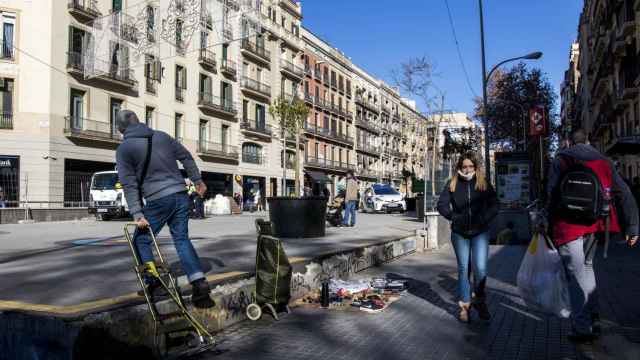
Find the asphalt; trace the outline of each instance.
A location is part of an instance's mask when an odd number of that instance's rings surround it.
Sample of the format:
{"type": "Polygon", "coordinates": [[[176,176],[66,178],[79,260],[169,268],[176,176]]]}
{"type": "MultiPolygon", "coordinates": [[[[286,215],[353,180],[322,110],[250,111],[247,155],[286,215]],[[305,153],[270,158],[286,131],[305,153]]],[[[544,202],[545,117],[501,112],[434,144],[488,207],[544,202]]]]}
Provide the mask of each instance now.
{"type": "MultiPolygon", "coordinates": [[[[57,306],[78,306],[135,293],[139,287],[132,268],[133,262],[129,248],[122,231],[125,221],[98,222],[93,220],[70,222],[44,223],[0,226],[0,307],[17,307],[30,305],[57,306]]],[[[254,220],[263,214],[249,215],[215,217],[198,221],[190,221],[190,237],[200,257],[207,275],[254,271],[256,235],[254,220]]],[[[326,253],[399,238],[411,235],[422,224],[402,215],[380,215],[358,214],[358,224],[353,228],[327,228],[327,237],[316,239],[285,239],[285,249],[289,257],[310,258],[326,253]]],[[[159,236],[161,250],[175,269],[180,269],[169,231],[165,228],[159,236]]]]}

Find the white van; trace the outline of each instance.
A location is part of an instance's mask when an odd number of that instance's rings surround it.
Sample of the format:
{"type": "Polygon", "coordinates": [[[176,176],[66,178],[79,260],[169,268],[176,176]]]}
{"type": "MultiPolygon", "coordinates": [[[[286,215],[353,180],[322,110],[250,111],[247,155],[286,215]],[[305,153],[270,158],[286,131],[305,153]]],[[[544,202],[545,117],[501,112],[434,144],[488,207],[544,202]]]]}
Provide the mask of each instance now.
{"type": "Polygon", "coordinates": [[[90,191],[90,199],[91,203],[89,208],[89,212],[96,215],[97,220],[107,220],[111,218],[120,218],[128,215],[128,208],[122,186],[118,179],[117,171],[96,172],[92,177],[90,191]]]}

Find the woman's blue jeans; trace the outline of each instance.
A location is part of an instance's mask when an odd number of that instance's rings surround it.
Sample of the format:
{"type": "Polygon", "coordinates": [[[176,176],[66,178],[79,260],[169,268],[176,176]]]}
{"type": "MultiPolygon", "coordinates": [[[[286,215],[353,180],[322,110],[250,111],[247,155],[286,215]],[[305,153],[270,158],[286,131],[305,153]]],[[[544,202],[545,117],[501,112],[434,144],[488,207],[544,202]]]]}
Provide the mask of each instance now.
{"type": "Polygon", "coordinates": [[[470,266],[472,267],[474,278],[474,290],[475,296],[479,299],[484,299],[485,295],[486,275],[486,267],[488,255],[489,238],[487,232],[482,233],[470,238],[456,233],[452,232],[451,238],[457,260],[458,270],[458,289],[460,301],[467,303],[471,302],[470,266]]]}
{"type": "MultiPolygon", "coordinates": [[[[168,224],[182,267],[190,282],[204,278],[204,274],[202,270],[198,256],[189,238],[188,233],[189,206],[190,200],[186,192],[180,192],[147,202],[142,211],[146,219],[149,223],[152,231],[157,235],[166,224],[168,224]]],[[[134,240],[139,259],[143,263],[154,261],[152,240],[148,229],[135,231],[134,240]]]]}

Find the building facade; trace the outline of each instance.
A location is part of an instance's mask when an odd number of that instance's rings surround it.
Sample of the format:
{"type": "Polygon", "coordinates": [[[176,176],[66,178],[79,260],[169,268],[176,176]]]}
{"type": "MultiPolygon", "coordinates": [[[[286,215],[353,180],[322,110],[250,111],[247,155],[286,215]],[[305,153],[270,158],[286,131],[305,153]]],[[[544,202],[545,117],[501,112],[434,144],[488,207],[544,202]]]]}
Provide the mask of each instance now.
{"type": "Polygon", "coordinates": [[[565,77],[562,100],[563,124],[570,124],[572,129],[581,128],[586,130],[593,145],[603,152],[616,160],[621,174],[629,179],[640,175],[640,159],[638,155],[640,147],[640,86],[639,81],[640,67],[639,40],[640,36],[638,23],[640,7],[640,1],[631,0],[611,1],[586,0],[580,17],[577,42],[572,47],[570,58],[570,66],[565,77]]]}
{"type": "Polygon", "coordinates": [[[422,177],[427,120],[410,101],[401,99],[397,91],[358,67],[344,54],[302,26],[302,4],[288,0],[202,0],[202,17],[190,27],[178,20],[167,36],[160,14],[186,14],[183,2],[175,0],[79,0],[34,2],[7,0],[0,5],[0,18],[3,23],[0,63],[0,91],[3,100],[0,121],[0,184],[4,198],[16,206],[21,202],[39,203],[43,206],[79,206],[88,204],[91,174],[115,168],[115,150],[122,140],[113,123],[120,108],[134,111],[148,126],[176,137],[193,155],[209,188],[208,196],[242,194],[245,199],[258,188],[264,197],[292,193],[295,141],[283,134],[279,122],[269,114],[269,107],[278,97],[304,99],[311,110],[304,129],[304,151],[298,152],[303,169],[324,172],[336,183],[349,170],[355,170],[363,186],[387,180],[401,187],[403,170],[422,177]],[[97,22],[105,20],[109,30],[118,36],[107,45],[101,59],[95,56],[97,22]],[[144,52],[141,61],[133,58],[142,45],[130,36],[145,31],[144,44],[155,51],[144,52]],[[103,72],[87,73],[99,67],[98,60],[105,62],[103,72]],[[123,15],[136,9],[137,17],[123,15]],[[43,35],[41,28],[51,29],[43,35]]]}

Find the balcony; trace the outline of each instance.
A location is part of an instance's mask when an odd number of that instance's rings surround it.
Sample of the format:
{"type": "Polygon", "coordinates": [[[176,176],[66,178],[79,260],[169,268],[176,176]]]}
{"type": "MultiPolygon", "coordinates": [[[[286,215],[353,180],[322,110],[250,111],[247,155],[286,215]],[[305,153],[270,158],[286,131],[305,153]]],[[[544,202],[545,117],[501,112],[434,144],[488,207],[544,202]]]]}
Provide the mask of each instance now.
{"type": "Polygon", "coordinates": [[[200,48],[198,62],[204,67],[215,70],[217,66],[216,56],[215,53],[207,49],[201,49],[200,48]]]}
{"type": "Polygon", "coordinates": [[[237,107],[231,100],[222,98],[215,96],[210,93],[206,92],[199,92],[198,107],[204,112],[209,112],[220,115],[231,117],[235,117],[237,114],[237,107]]]}
{"type": "Polygon", "coordinates": [[[365,98],[360,95],[356,95],[356,97],[355,101],[359,104],[371,111],[379,115],[380,111],[380,110],[377,105],[370,100],[365,98]]]}
{"type": "Polygon", "coordinates": [[[248,39],[243,39],[241,43],[241,51],[243,55],[248,56],[262,63],[267,65],[270,63],[271,55],[270,51],[266,50],[264,46],[258,46],[256,43],[252,42],[248,39]]]}
{"type": "Polygon", "coordinates": [[[67,71],[74,74],[84,76],[84,57],[82,53],[78,52],[67,52],[67,71]]]}
{"type": "Polygon", "coordinates": [[[241,90],[242,90],[255,96],[258,96],[266,99],[270,99],[271,95],[271,87],[268,85],[249,78],[244,76],[241,81],[241,90]]]}
{"type": "Polygon", "coordinates": [[[279,0],[279,5],[284,9],[289,12],[293,15],[298,17],[302,17],[302,13],[301,11],[300,4],[294,1],[290,0],[279,0]]]}
{"type": "Polygon", "coordinates": [[[234,79],[237,75],[237,66],[235,62],[231,60],[223,58],[220,65],[220,71],[224,74],[234,79]]]}
{"type": "Polygon", "coordinates": [[[230,161],[237,162],[239,157],[238,148],[227,144],[215,143],[200,140],[198,143],[198,155],[203,158],[214,159],[220,159],[230,161]]]}
{"type": "Polygon", "coordinates": [[[14,60],[14,51],[13,47],[9,44],[3,41],[2,44],[2,50],[0,53],[0,60],[10,61],[14,60]]]}
{"type": "Polygon", "coordinates": [[[184,102],[185,89],[180,86],[176,86],[175,89],[175,100],[180,102],[184,102]]]}
{"type": "Polygon", "coordinates": [[[382,113],[391,114],[390,108],[387,106],[383,104],[382,106],[381,104],[381,107],[382,113]]]}
{"type": "Polygon", "coordinates": [[[96,5],[97,1],[95,0],[68,0],[68,10],[71,15],[76,16],[85,20],[93,20],[103,15],[98,10],[96,5]]]}
{"type": "Polygon", "coordinates": [[[118,144],[121,142],[122,138],[121,134],[107,122],[97,121],[79,117],[66,116],[64,132],[65,136],[76,139],[103,142],[111,144],[118,144]]]}
{"type": "Polygon", "coordinates": [[[304,127],[306,132],[318,136],[352,146],[353,146],[354,142],[353,137],[322,127],[306,123],[304,127]]]}
{"type": "Polygon", "coordinates": [[[312,71],[309,65],[307,64],[305,64],[304,71],[305,76],[306,76],[310,78],[312,77],[312,71]]]}
{"type": "Polygon", "coordinates": [[[350,88],[348,86],[346,93],[346,97],[350,99],[352,98],[352,93],[350,88]]]}
{"type": "Polygon", "coordinates": [[[379,136],[380,132],[380,131],[378,127],[370,121],[364,119],[364,118],[360,117],[356,117],[356,126],[358,126],[367,130],[379,136]]]}
{"type": "Polygon", "coordinates": [[[242,162],[251,164],[260,165],[264,163],[264,158],[262,154],[252,153],[247,152],[242,154],[242,162]]]}
{"type": "Polygon", "coordinates": [[[322,109],[330,111],[331,109],[331,105],[323,99],[317,96],[314,99],[314,105],[322,109]]]}
{"type": "Polygon", "coordinates": [[[284,59],[280,59],[281,71],[283,74],[288,75],[296,79],[302,79],[304,76],[304,70],[300,67],[296,65],[295,65],[289,61],[284,59]]]}
{"type": "Polygon", "coordinates": [[[154,95],[157,95],[158,86],[158,82],[155,80],[150,78],[146,78],[146,88],[145,86],[146,93],[154,95]]]}
{"type": "Polygon", "coordinates": [[[381,152],[380,147],[373,145],[365,143],[358,143],[356,147],[356,151],[364,152],[373,155],[377,157],[379,157],[380,153],[381,152]]]}
{"type": "Polygon", "coordinates": [[[0,129],[6,130],[10,130],[13,129],[13,113],[11,112],[2,112],[0,115],[0,129]]]}
{"type": "Polygon", "coordinates": [[[379,172],[375,170],[371,169],[366,169],[362,167],[358,167],[356,172],[356,176],[362,178],[373,179],[377,179],[379,176],[379,172]]]}
{"type": "Polygon", "coordinates": [[[314,99],[312,95],[310,93],[306,92],[305,91],[304,98],[305,102],[311,105],[313,105],[314,101],[314,99]]]}
{"type": "Polygon", "coordinates": [[[314,69],[314,77],[317,82],[322,82],[322,75],[320,70],[318,69],[314,69]]]}
{"type": "Polygon", "coordinates": [[[272,136],[272,130],[271,126],[264,123],[264,120],[260,122],[254,120],[248,119],[244,119],[241,124],[240,127],[243,133],[255,137],[267,140],[271,140],[272,136]]]}
{"type": "Polygon", "coordinates": [[[351,164],[344,162],[337,161],[320,158],[312,157],[308,157],[305,161],[305,166],[310,167],[329,170],[344,172],[351,170],[355,170],[355,166],[351,164]]]}

